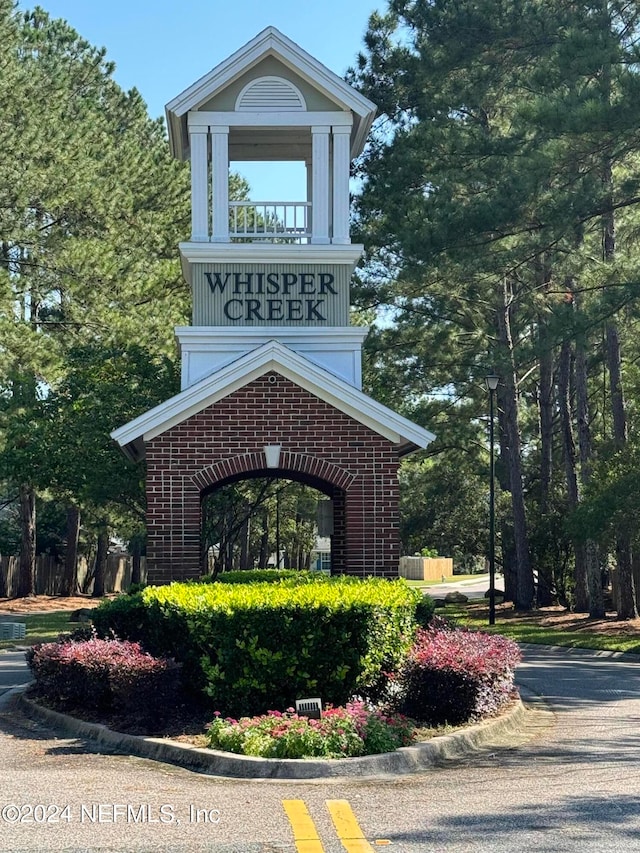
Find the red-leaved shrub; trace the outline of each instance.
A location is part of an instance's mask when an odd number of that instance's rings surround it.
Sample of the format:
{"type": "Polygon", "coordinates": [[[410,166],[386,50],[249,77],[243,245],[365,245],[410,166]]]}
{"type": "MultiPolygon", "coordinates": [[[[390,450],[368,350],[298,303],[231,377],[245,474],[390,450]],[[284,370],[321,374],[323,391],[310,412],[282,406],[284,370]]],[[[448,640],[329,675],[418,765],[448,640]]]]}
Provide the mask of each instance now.
{"type": "Polygon", "coordinates": [[[414,644],[403,666],[395,677],[395,693],[392,703],[396,710],[419,721],[433,725],[445,723],[456,724],[479,719],[495,713],[514,697],[514,671],[522,656],[516,643],[502,636],[450,627],[439,622],[428,629],[419,630],[414,644]]]}
{"type": "Polygon", "coordinates": [[[27,661],[35,678],[37,694],[57,707],[68,709],[78,708],[127,713],[140,717],[155,715],[176,698],[180,685],[180,665],[169,659],[154,657],[144,652],[139,643],[112,639],[99,639],[95,637],[89,640],[51,643],[36,645],[27,654],[27,661]]]}

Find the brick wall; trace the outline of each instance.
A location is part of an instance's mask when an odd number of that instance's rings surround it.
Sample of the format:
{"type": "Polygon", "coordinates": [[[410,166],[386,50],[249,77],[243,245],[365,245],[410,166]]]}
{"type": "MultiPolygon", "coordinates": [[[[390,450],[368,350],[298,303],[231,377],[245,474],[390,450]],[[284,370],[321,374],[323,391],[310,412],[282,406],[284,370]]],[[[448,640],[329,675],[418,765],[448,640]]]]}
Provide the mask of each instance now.
{"type": "Polygon", "coordinates": [[[362,576],[370,574],[397,577],[399,561],[397,451],[391,442],[273,371],[264,375],[147,443],[148,561],[149,581],[157,583],[198,576],[200,563],[200,499],[203,491],[249,472],[276,473],[265,468],[264,445],[282,444],[278,473],[287,478],[300,480],[325,492],[334,500],[335,528],[332,545],[332,570],[362,576]]]}

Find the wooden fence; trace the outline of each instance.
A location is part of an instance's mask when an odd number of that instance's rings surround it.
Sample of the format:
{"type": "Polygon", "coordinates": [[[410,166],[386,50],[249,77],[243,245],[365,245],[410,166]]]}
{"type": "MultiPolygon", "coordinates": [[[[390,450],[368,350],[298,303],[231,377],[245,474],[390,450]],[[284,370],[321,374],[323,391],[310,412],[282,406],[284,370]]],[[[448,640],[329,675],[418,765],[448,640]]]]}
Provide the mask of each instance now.
{"type": "MultiPolygon", "coordinates": [[[[35,589],[37,595],[59,595],[63,570],[63,566],[52,557],[47,555],[41,555],[36,558],[35,589]]],[[[105,593],[121,592],[127,590],[131,582],[132,557],[128,555],[110,554],[107,558],[107,564],[105,572],[105,593]]],[[[18,588],[19,558],[15,556],[0,556],[0,597],[15,597],[18,588]]],[[[93,586],[92,578],[87,585],[89,567],[86,558],[82,557],[78,561],[78,589],[83,590],[86,584],[86,592],[91,593],[93,586]]],[[[144,556],[141,560],[141,578],[146,579],[146,561],[144,556]]]]}
{"type": "Polygon", "coordinates": [[[426,558],[413,556],[413,557],[400,557],[399,574],[404,579],[438,581],[445,577],[449,577],[453,575],[453,560],[450,558],[426,558]]]}

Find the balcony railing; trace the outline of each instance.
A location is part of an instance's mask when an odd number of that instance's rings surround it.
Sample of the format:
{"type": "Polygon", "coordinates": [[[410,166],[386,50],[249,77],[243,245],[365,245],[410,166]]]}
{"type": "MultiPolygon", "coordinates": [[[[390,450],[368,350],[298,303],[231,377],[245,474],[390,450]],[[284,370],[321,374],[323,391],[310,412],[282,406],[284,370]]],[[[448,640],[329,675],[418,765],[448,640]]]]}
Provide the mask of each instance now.
{"type": "Polygon", "coordinates": [[[308,242],[311,236],[311,225],[310,220],[311,202],[265,202],[235,201],[229,203],[230,214],[229,223],[229,237],[231,241],[238,242],[269,241],[273,242],[302,243],[308,242]]]}

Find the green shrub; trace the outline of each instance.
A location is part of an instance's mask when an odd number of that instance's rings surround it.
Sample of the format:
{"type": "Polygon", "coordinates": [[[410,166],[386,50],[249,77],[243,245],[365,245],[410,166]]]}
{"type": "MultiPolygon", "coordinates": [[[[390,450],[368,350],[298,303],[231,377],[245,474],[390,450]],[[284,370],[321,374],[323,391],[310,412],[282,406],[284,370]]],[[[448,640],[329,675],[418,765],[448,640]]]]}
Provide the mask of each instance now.
{"type": "Polygon", "coordinates": [[[420,551],[420,555],[425,558],[438,558],[438,551],[439,550],[427,547],[423,547],[420,551]]]}
{"type": "Polygon", "coordinates": [[[431,622],[435,612],[435,602],[429,595],[424,595],[416,602],[415,616],[417,624],[421,627],[427,628],[431,622]]]}
{"type": "Polygon", "coordinates": [[[483,573],[487,572],[486,559],[483,555],[465,554],[454,560],[454,574],[472,574],[483,573]]]}
{"type": "Polygon", "coordinates": [[[187,686],[203,692],[229,716],[260,714],[270,707],[287,707],[303,696],[321,696],[324,702],[339,706],[355,694],[377,699],[385,689],[388,673],[398,668],[412,641],[415,628],[415,609],[422,596],[401,581],[339,577],[305,583],[197,584],[191,583],[145,588],[139,600],[123,606],[120,599],[101,605],[95,623],[103,632],[112,629],[120,637],[141,641],[151,653],[172,656],[184,663],[183,675],[187,686]]]}
{"type": "Polygon", "coordinates": [[[149,619],[148,607],[142,598],[142,589],[133,594],[120,595],[103,603],[93,610],[91,618],[94,628],[99,636],[105,638],[110,636],[120,639],[134,640],[142,643],[146,650],[153,653],[164,646],[164,637],[154,637],[154,621],[149,619]]]}
{"type": "Polygon", "coordinates": [[[92,617],[93,625],[98,636],[139,642],[147,652],[153,655],[170,657],[183,663],[183,678],[185,686],[188,690],[200,690],[205,686],[199,664],[199,651],[191,644],[189,628],[185,614],[178,609],[170,610],[161,608],[147,593],[156,587],[148,587],[133,595],[122,595],[104,602],[93,610],[92,617]]]}
{"type": "Polygon", "coordinates": [[[147,619],[146,608],[142,598],[142,589],[134,593],[128,593],[102,602],[98,607],[93,609],[91,619],[97,633],[101,636],[106,636],[110,631],[118,638],[130,638],[140,633],[147,619]]]}

